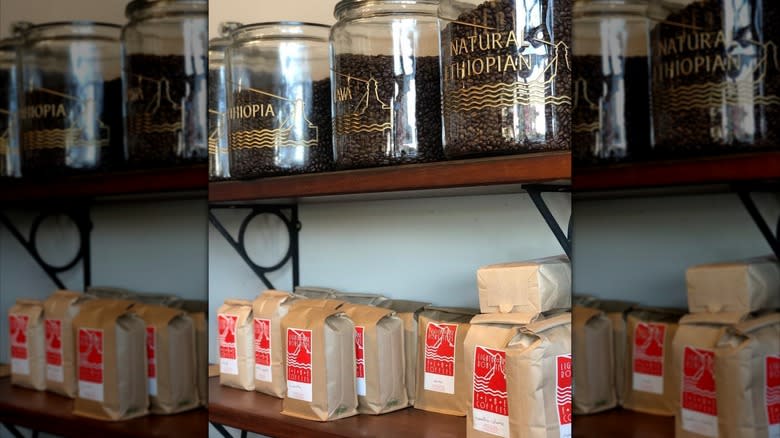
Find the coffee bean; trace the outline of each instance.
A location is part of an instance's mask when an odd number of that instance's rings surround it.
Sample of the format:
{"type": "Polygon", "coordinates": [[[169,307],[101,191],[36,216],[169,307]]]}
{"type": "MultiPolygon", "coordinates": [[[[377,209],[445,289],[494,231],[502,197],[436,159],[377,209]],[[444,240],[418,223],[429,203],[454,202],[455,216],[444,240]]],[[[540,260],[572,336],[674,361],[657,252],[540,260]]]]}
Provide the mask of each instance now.
{"type": "Polygon", "coordinates": [[[335,153],[336,165],[341,168],[371,167],[444,160],[441,142],[440,79],[438,56],[403,57],[399,56],[342,54],[335,57],[335,94],[334,99],[335,153]]]}
{"type": "Polygon", "coordinates": [[[445,143],[445,154],[450,158],[486,155],[509,154],[570,149],[571,136],[571,71],[569,51],[571,44],[571,0],[544,0],[540,2],[518,3],[513,0],[489,0],[459,16],[442,28],[442,64],[445,76],[443,88],[445,143]],[[531,26],[531,19],[515,23],[524,17],[540,17],[541,24],[531,26]],[[509,34],[513,31],[518,44],[505,43],[511,40],[509,34]]]}

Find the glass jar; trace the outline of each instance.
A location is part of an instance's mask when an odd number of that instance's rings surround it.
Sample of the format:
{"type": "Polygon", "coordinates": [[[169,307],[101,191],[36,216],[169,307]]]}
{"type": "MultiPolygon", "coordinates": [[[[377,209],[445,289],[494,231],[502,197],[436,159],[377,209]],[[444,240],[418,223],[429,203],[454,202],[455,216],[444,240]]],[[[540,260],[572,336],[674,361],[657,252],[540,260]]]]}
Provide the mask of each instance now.
{"type": "Polygon", "coordinates": [[[19,103],[18,90],[19,82],[17,64],[17,53],[22,41],[18,38],[0,39],[0,177],[16,178],[21,176],[19,124],[18,111],[19,103]]]}
{"type": "Polygon", "coordinates": [[[649,53],[650,21],[646,14],[648,5],[646,0],[588,0],[575,3],[573,29],[574,35],[573,42],[574,90],[572,140],[574,165],[581,166],[640,159],[647,156],[652,143],[650,105],[650,68],[649,53]]]}
{"type": "Polygon", "coordinates": [[[774,1],[760,0],[678,0],[664,3],[672,12],[654,27],[651,38],[653,114],[655,139],[654,157],[669,158],[776,148],[780,146],[780,57],[777,47],[780,42],[780,9],[774,1]]]}
{"type": "Polygon", "coordinates": [[[23,175],[28,176],[54,176],[67,173],[109,169],[122,161],[122,121],[120,68],[121,64],[120,37],[121,27],[113,24],[86,22],[58,22],[32,26],[25,30],[19,60],[21,75],[20,110],[23,175]]]}
{"type": "Polygon", "coordinates": [[[343,0],[336,5],[335,15],[338,21],[331,31],[331,56],[333,92],[334,141],[336,165],[343,168],[366,167],[442,160],[439,63],[436,13],[438,1],[425,0],[343,0]]]}
{"type": "Polygon", "coordinates": [[[329,27],[325,25],[293,22],[273,22],[242,26],[231,33],[232,44],[227,51],[228,68],[231,74],[228,89],[228,120],[231,178],[246,178],[322,171],[330,168],[333,158],[328,46],[329,27]]]}
{"type": "Polygon", "coordinates": [[[229,165],[228,136],[227,125],[227,76],[226,51],[231,41],[229,35],[231,31],[241,26],[241,23],[229,22],[220,24],[220,37],[209,40],[208,88],[208,124],[209,132],[208,141],[209,175],[210,180],[223,180],[230,178],[229,165]]]}
{"type": "Polygon", "coordinates": [[[207,110],[207,88],[208,6],[206,0],[134,0],[126,7],[126,15],[129,20],[122,31],[126,129],[125,144],[128,161],[135,166],[161,166],[206,162],[208,153],[207,110]]]}
{"type": "Polygon", "coordinates": [[[509,154],[570,149],[572,100],[571,95],[571,69],[570,60],[572,1],[550,0],[519,2],[512,0],[442,0],[439,11],[441,37],[444,146],[446,155],[451,158],[484,155],[509,154]]]}

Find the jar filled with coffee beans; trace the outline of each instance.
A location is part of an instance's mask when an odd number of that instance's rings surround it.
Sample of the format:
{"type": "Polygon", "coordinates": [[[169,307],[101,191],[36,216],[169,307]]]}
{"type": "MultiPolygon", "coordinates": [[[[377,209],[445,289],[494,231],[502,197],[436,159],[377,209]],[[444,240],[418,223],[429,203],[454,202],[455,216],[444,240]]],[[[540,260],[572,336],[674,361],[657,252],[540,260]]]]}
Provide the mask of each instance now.
{"type": "Polygon", "coordinates": [[[647,156],[651,145],[651,126],[649,78],[650,68],[649,54],[650,20],[647,15],[648,2],[644,0],[586,0],[575,3],[574,9],[572,60],[574,72],[572,144],[574,164],[580,166],[606,164],[614,162],[642,159],[647,156]]]}
{"type": "Polygon", "coordinates": [[[21,79],[19,111],[23,172],[25,176],[56,176],[69,173],[110,169],[122,162],[122,134],[120,25],[91,22],[57,22],[31,26],[24,31],[19,57],[21,79]]]}
{"type": "Polygon", "coordinates": [[[660,158],[671,158],[780,148],[780,54],[777,49],[780,42],[780,10],[774,0],[676,0],[665,3],[669,13],[652,29],[651,46],[654,146],[653,155],[660,158]]]}
{"type": "Polygon", "coordinates": [[[15,38],[0,39],[0,178],[16,178],[21,176],[20,148],[18,108],[19,104],[18,90],[19,82],[17,67],[17,53],[21,43],[21,38],[15,38]]]}
{"type": "Polygon", "coordinates": [[[126,8],[126,15],[129,20],[123,30],[123,75],[125,90],[124,101],[126,117],[125,146],[129,164],[140,167],[166,166],[206,162],[208,151],[207,91],[208,0],[133,0],[126,8]]]}
{"type": "Polygon", "coordinates": [[[292,22],[273,22],[247,25],[238,28],[231,33],[232,42],[226,53],[229,71],[227,110],[231,177],[243,179],[270,176],[324,171],[330,168],[333,159],[328,46],[329,25],[292,22]]]}
{"type": "Polygon", "coordinates": [[[230,43],[229,33],[236,28],[240,27],[241,23],[229,22],[220,24],[220,37],[209,40],[208,89],[208,146],[209,168],[209,179],[216,181],[230,178],[229,165],[228,137],[227,126],[227,99],[226,87],[227,83],[226,50],[230,43]]]}
{"type": "Polygon", "coordinates": [[[331,33],[335,163],[342,168],[368,167],[444,160],[441,136],[440,81],[436,14],[438,1],[424,0],[342,0],[336,5],[335,14],[338,21],[331,33]]]}
{"type": "Polygon", "coordinates": [[[570,150],[572,101],[571,90],[571,56],[572,0],[540,0],[531,2],[511,0],[442,0],[439,10],[441,38],[444,145],[446,155],[451,158],[458,157],[570,150]]]}

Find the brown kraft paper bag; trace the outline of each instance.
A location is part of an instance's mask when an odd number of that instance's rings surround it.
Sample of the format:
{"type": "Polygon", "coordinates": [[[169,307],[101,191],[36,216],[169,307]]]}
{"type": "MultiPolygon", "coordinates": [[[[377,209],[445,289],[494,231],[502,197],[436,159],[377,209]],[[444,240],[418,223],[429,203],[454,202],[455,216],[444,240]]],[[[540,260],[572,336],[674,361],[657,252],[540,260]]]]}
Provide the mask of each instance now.
{"type": "Polygon", "coordinates": [[[522,326],[519,332],[509,343],[506,349],[506,367],[509,414],[509,438],[572,438],[572,378],[573,374],[571,350],[571,313],[563,313],[522,326]]]}
{"type": "Polygon", "coordinates": [[[338,290],[329,288],[308,286],[299,286],[294,288],[294,293],[301,296],[311,299],[332,299],[336,297],[336,295],[340,293],[338,290]]]}
{"type": "Polygon", "coordinates": [[[252,302],[245,300],[229,299],[219,308],[217,317],[218,323],[218,338],[220,365],[220,384],[249,391],[254,391],[254,370],[255,362],[254,347],[253,314],[252,302]]]}
{"type": "Polygon", "coordinates": [[[84,302],[79,313],[73,320],[74,336],[76,340],[78,383],[78,393],[74,403],[74,414],[95,419],[113,421],[130,419],[148,414],[148,400],[146,341],[146,326],[142,318],[133,312],[134,303],[130,301],[95,299],[84,302]]]}
{"type": "Polygon", "coordinates": [[[571,308],[571,269],[569,261],[565,255],[527,261],[491,265],[480,268],[477,273],[477,283],[479,291],[480,309],[482,313],[540,313],[555,309],[571,308]]]}
{"type": "Polygon", "coordinates": [[[404,327],[404,355],[406,364],[404,373],[407,392],[408,405],[413,406],[415,402],[418,356],[418,319],[419,313],[430,303],[404,300],[388,300],[378,305],[381,307],[395,311],[397,316],[403,321],[404,327]]]}
{"type": "Polygon", "coordinates": [[[671,378],[673,363],[672,341],[677,330],[679,320],[685,312],[678,309],[646,308],[642,307],[631,311],[627,318],[627,338],[625,378],[626,396],[624,402],[624,408],[655,415],[674,416],[674,400],[677,396],[674,391],[675,386],[671,378]]]}
{"type": "Polygon", "coordinates": [[[281,319],[286,316],[292,304],[303,297],[283,291],[267,290],[258,296],[253,303],[254,327],[254,345],[255,359],[254,378],[255,390],[279,398],[284,398],[286,390],[283,337],[281,327],[281,319]]]}
{"type": "Polygon", "coordinates": [[[686,273],[688,305],[690,313],[698,313],[705,312],[709,313],[724,312],[747,313],[767,309],[780,309],[780,265],[774,256],[764,256],[740,261],[700,265],[689,268],[686,273]]]}
{"type": "Polygon", "coordinates": [[[728,328],[718,342],[715,351],[715,379],[717,383],[718,430],[721,438],[774,438],[780,436],[780,313],[770,313],[739,324],[732,328],[728,328]]]}
{"type": "Polygon", "coordinates": [[[43,304],[45,320],[46,378],[46,390],[71,398],[75,398],[77,391],[77,376],[75,364],[76,360],[75,356],[76,352],[74,334],[72,326],[73,319],[78,315],[82,304],[93,297],[78,292],[63,290],[58,290],[46,299],[43,304]]]}
{"type": "Polygon", "coordinates": [[[45,331],[42,302],[37,300],[17,299],[15,305],[10,308],[9,313],[11,373],[11,384],[41,391],[46,388],[45,373],[45,331]]]}
{"type": "Polygon", "coordinates": [[[520,326],[530,323],[537,316],[526,314],[485,314],[474,317],[464,343],[466,378],[469,384],[467,403],[467,437],[482,437],[487,438],[496,436],[509,437],[509,411],[506,374],[506,348],[510,340],[518,333],[520,326]]]}
{"type": "Polygon", "coordinates": [[[636,303],[616,300],[599,300],[595,303],[595,307],[603,311],[611,323],[613,331],[614,357],[615,388],[618,404],[622,406],[625,400],[627,390],[625,377],[627,372],[626,352],[628,344],[627,329],[627,315],[636,305],[636,303]]]}
{"type": "Polygon", "coordinates": [[[208,405],[208,347],[208,335],[207,318],[205,312],[195,312],[189,314],[193,321],[195,333],[196,347],[196,369],[198,396],[199,402],[202,407],[208,405]]]}
{"type": "Polygon", "coordinates": [[[349,303],[374,306],[381,306],[382,303],[390,300],[386,297],[381,295],[366,293],[341,292],[336,294],[335,299],[341,300],[349,303]]]}
{"type": "Polygon", "coordinates": [[[313,307],[322,308],[330,310],[336,310],[347,302],[336,299],[323,299],[316,298],[312,299],[303,299],[297,300],[291,304],[291,307],[313,307]]]}
{"type": "Polygon", "coordinates": [[[343,312],[353,321],[355,328],[355,344],[356,390],[358,397],[358,413],[376,415],[395,411],[409,406],[404,379],[405,364],[404,353],[404,331],[403,322],[390,310],[364,305],[346,303],[338,310],[343,312]]]}
{"type": "Polygon", "coordinates": [[[574,413],[579,414],[588,414],[600,412],[617,407],[617,398],[614,384],[615,380],[613,331],[611,321],[601,310],[585,307],[575,306],[572,313],[573,345],[575,383],[574,413]]]}
{"type": "Polygon", "coordinates": [[[418,322],[419,339],[416,394],[414,407],[418,409],[450,415],[466,416],[469,384],[466,378],[467,373],[463,348],[463,343],[470,328],[470,321],[479,312],[475,309],[447,308],[429,306],[419,315],[418,322]]]}
{"type": "Polygon", "coordinates": [[[195,329],[192,318],[184,311],[161,306],[145,305],[137,305],[132,309],[146,322],[147,370],[147,378],[151,412],[155,414],[173,414],[193,409],[199,406],[195,329]]]}
{"type": "Polygon", "coordinates": [[[683,438],[718,437],[717,383],[715,379],[715,346],[727,327],[732,327],[748,316],[744,314],[734,313],[696,313],[684,316],[680,321],[673,342],[673,365],[670,373],[675,395],[673,399],[676,419],[675,436],[683,438]]]}
{"type": "Polygon", "coordinates": [[[300,418],[318,421],[328,421],[357,415],[357,402],[355,371],[354,324],[345,314],[335,310],[317,307],[294,306],[282,320],[283,343],[286,347],[285,354],[287,390],[282,405],[282,414],[300,418]]]}

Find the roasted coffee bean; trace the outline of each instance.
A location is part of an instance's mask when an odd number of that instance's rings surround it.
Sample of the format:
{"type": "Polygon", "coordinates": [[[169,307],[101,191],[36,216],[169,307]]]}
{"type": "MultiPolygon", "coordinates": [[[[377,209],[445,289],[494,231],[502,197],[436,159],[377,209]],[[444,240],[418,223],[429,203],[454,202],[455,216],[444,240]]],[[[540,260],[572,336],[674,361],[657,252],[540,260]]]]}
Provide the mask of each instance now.
{"type": "Polygon", "coordinates": [[[371,56],[348,54],[336,55],[334,68],[336,72],[335,97],[335,153],[337,166],[344,168],[369,167],[437,161],[444,160],[441,137],[440,87],[439,56],[401,57],[382,55],[371,56]],[[398,74],[399,63],[404,71],[398,74]]]}
{"type": "Polygon", "coordinates": [[[650,148],[651,122],[649,95],[649,61],[647,57],[619,57],[611,56],[606,65],[603,56],[574,56],[573,61],[573,68],[575,75],[572,139],[574,164],[581,166],[605,164],[621,161],[640,160],[647,156],[650,148]]]}
{"type": "Polygon", "coordinates": [[[776,44],[780,43],[780,11],[775,2],[763,0],[738,0],[734,2],[719,0],[699,0],[672,14],[652,29],[652,83],[655,142],[653,157],[668,158],[779,148],[778,135],[780,120],[780,74],[778,67],[779,60],[776,44]]]}
{"type": "Polygon", "coordinates": [[[266,90],[283,90],[282,79],[256,76],[249,83],[258,85],[252,90],[242,90],[233,94],[228,115],[230,154],[230,177],[240,179],[327,171],[331,169],[333,160],[330,90],[330,79],[325,79],[312,82],[310,94],[306,96],[298,103],[273,96],[266,90]],[[268,94],[257,93],[256,89],[268,94]]]}
{"type": "Polygon", "coordinates": [[[527,5],[510,0],[490,0],[463,14],[444,26],[441,33],[444,77],[443,93],[445,130],[445,153],[450,158],[485,155],[507,154],[570,149],[571,131],[571,71],[569,49],[571,45],[571,0],[545,0],[527,5]],[[536,26],[515,22],[516,18],[535,16],[541,14],[541,24],[536,26]],[[543,84],[537,79],[540,69],[544,69],[543,84]],[[517,44],[511,44],[510,32],[514,32],[517,44]],[[520,8],[528,9],[521,13],[520,8]]]}
{"type": "Polygon", "coordinates": [[[20,112],[21,130],[21,144],[23,156],[23,173],[25,177],[48,177],[88,171],[102,171],[116,168],[123,160],[122,82],[119,78],[104,82],[97,88],[93,84],[65,83],[62,78],[49,76],[40,82],[44,85],[33,91],[24,93],[23,106],[20,112]],[[98,109],[99,114],[92,113],[92,108],[98,109]]]}
{"type": "Polygon", "coordinates": [[[160,56],[136,54],[126,57],[125,73],[127,80],[127,161],[134,166],[165,166],[207,162],[207,130],[205,114],[206,103],[206,57],[194,58],[175,55],[160,56]],[[202,63],[202,67],[194,70],[205,72],[202,74],[191,74],[186,71],[187,63],[202,63]]]}

